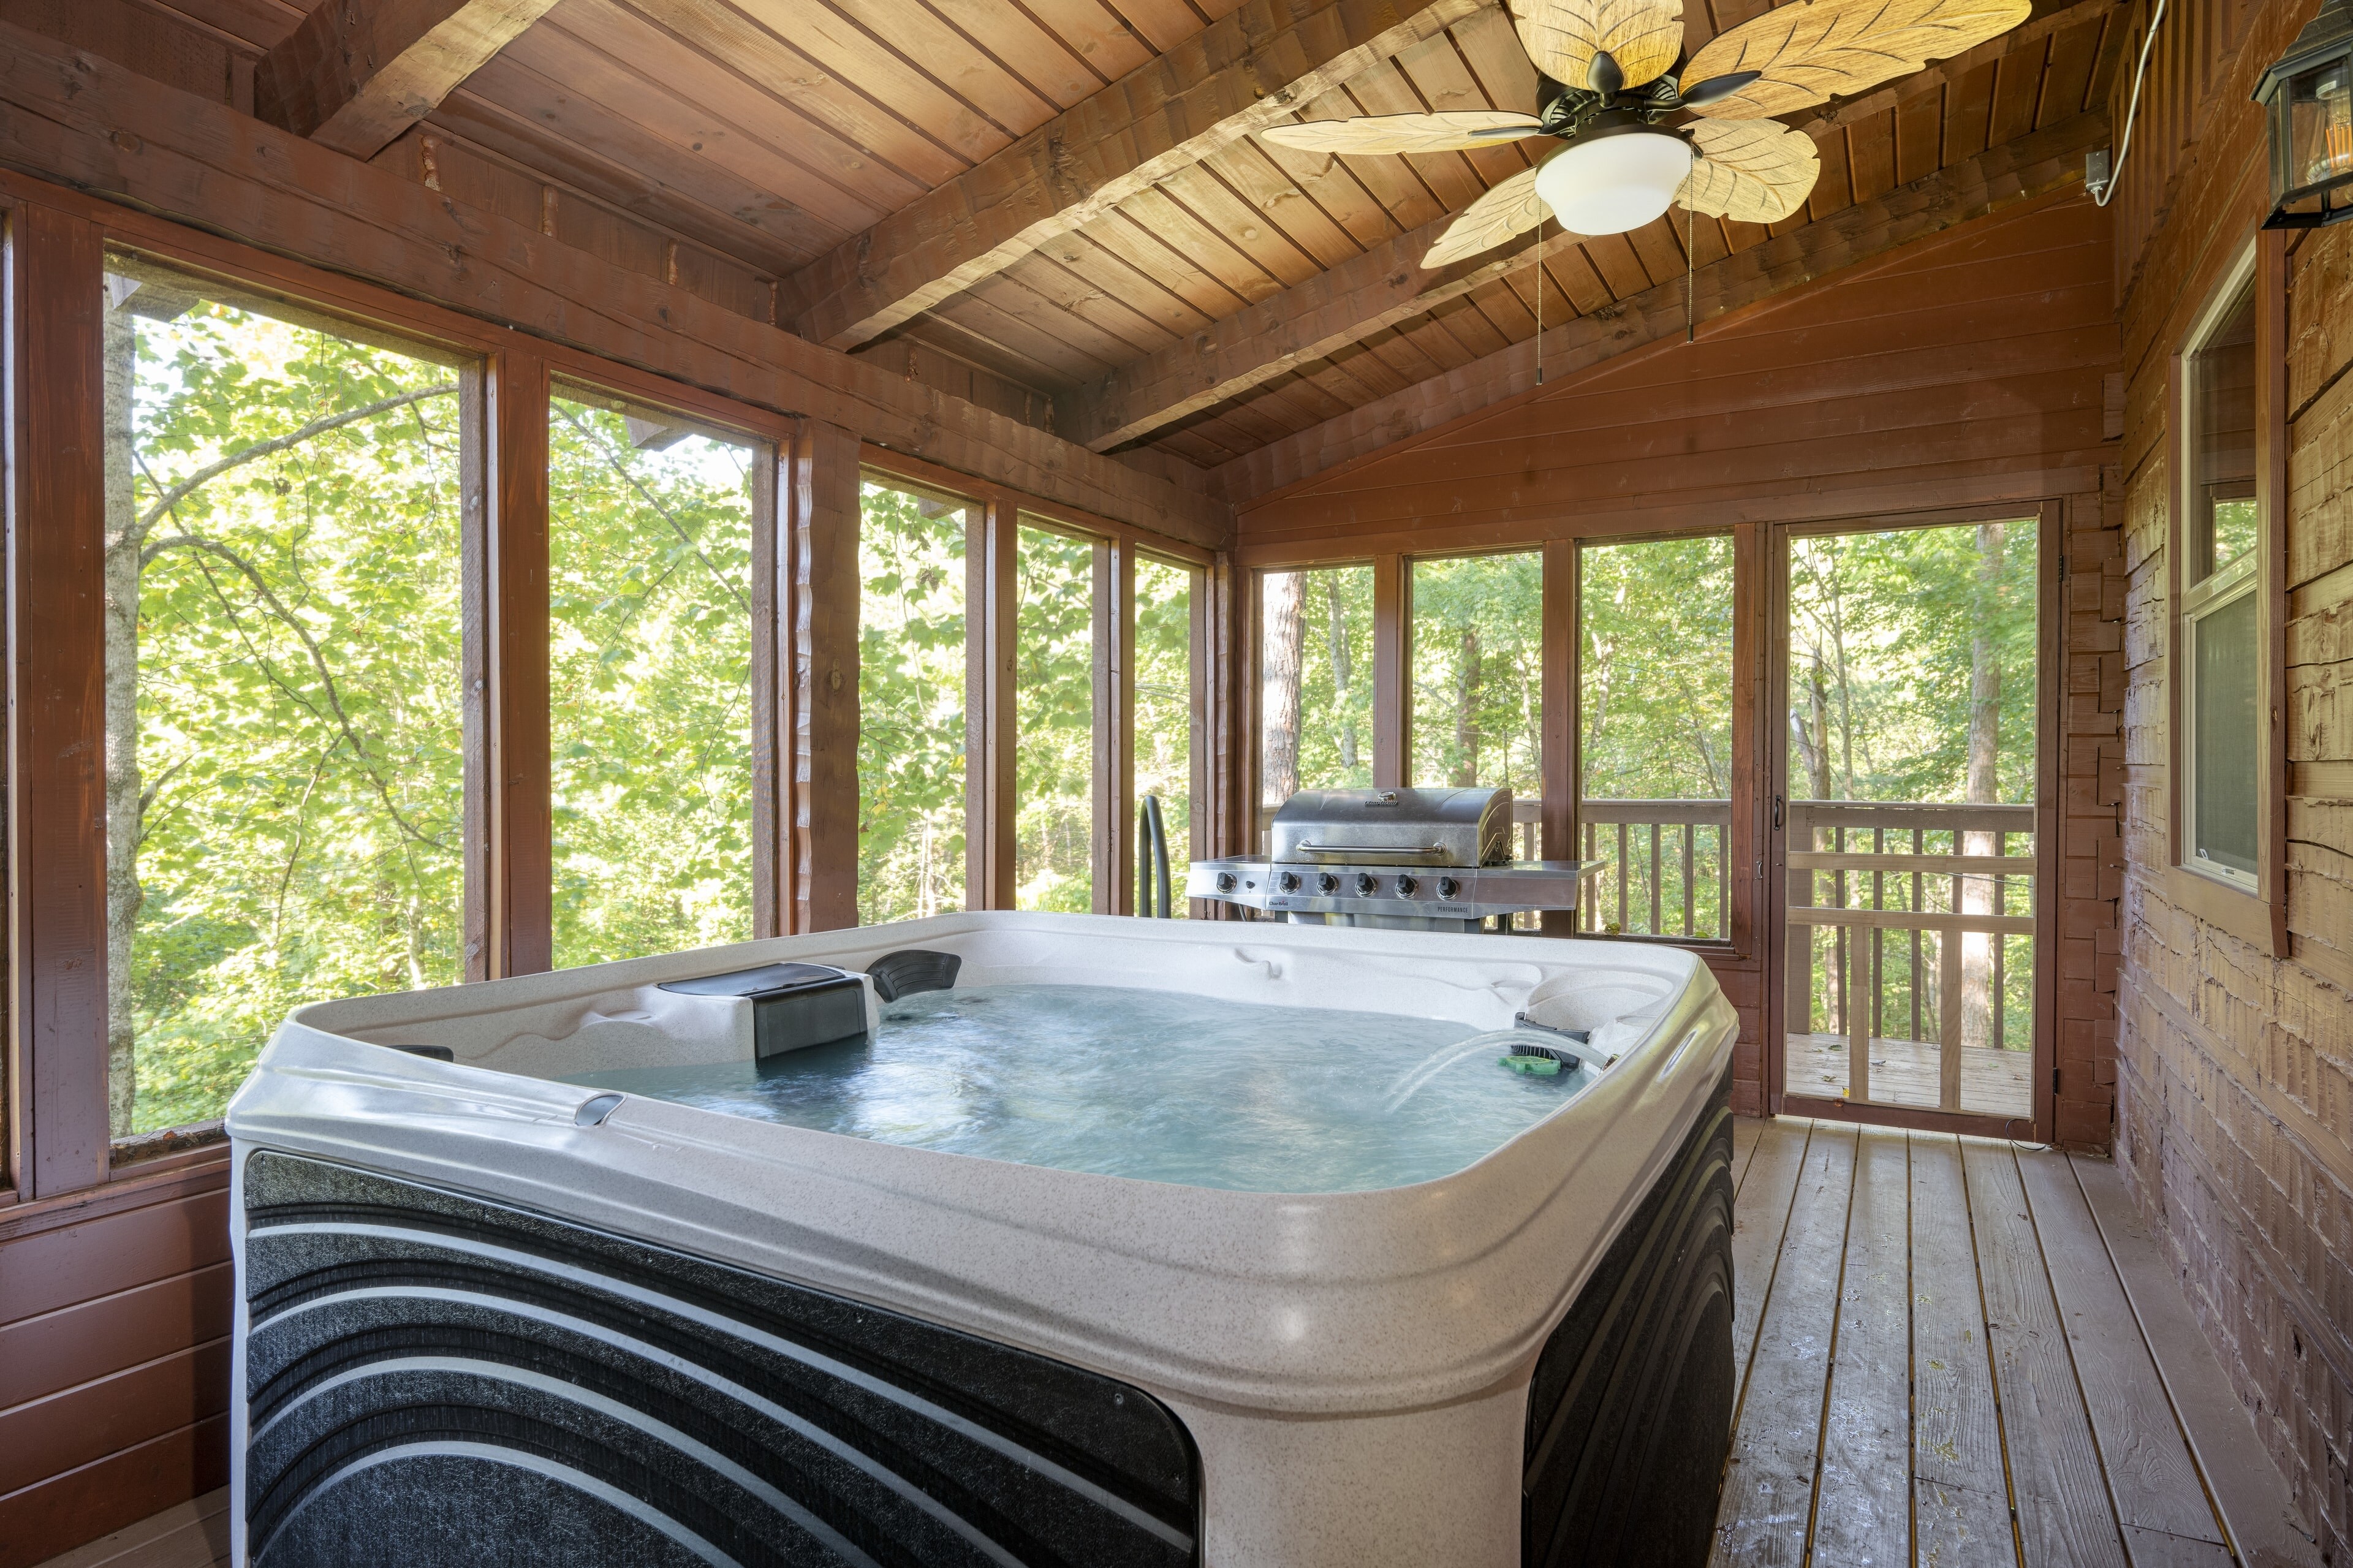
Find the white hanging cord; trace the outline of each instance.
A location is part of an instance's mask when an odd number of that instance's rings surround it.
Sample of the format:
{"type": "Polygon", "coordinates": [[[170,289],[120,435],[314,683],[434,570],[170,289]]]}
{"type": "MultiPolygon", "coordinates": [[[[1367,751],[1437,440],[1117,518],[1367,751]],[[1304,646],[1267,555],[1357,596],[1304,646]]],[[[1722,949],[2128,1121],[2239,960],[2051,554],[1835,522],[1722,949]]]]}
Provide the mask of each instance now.
{"type": "Polygon", "coordinates": [[[2130,148],[2133,128],[2145,72],[2157,34],[2167,10],[2168,0],[2158,0],[2139,54],[2121,142],[2115,163],[2105,181],[2092,191],[2096,204],[2103,208],[2109,204],[2120,177],[2130,148]]]}
{"type": "Polygon", "coordinates": [[[1687,343],[1695,341],[1695,209],[1687,205],[1686,242],[1687,271],[1686,283],[1687,343]]]}

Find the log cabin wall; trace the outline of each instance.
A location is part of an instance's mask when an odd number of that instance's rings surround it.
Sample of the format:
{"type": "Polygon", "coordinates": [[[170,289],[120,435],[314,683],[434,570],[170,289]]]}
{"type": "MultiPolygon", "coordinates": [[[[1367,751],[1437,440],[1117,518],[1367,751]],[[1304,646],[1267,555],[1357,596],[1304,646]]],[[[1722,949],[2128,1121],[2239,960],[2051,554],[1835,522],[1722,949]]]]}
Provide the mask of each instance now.
{"type": "MultiPolygon", "coordinates": [[[[2116,342],[2108,219],[2073,184],[1703,324],[1694,343],[1677,333],[1246,506],[1238,515],[1236,556],[1243,567],[1518,547],[1542,542],[1736,530],[1752,584],[1761,578],[1767,525],[1847,520],[2055,514],[2064,533],[2062,658],[2046,688],[2064,700],[2056,742],[2060,787],[2057,1078],[2052,1131],[2069,1145],[2104,1149],[2109,1142],[2116,928],[2122,575],[2112,506],[2116,342]]],[[[1733,945],[1702,950],[1741,1014],[1735,1102],[1747,1115],[1767,1109],[1763,944],[1754,880],[1734,887],[1733,945]]],[[[1762,864],[1762,744],[1751,744],[1734,780],[1731,865],[1762,864]]],[[[1745,605],[1735,701],[1755,712],[1767,687],[1762,605],[1745,605]]]]}
{"type": "Polygon", "coordinates": [[[2263,799],[2277,811],[2263,846],[2265,898],[2217,890],[2175,867],[2172,645],[2175,360],[2221,279],[2246,253],[2265,209],[2264,139],[2252,89],[2317,7],[2295,3],[2176,7],[2153,48],[2133,153],[2112,209],[2129,393],[2121,498],[2129,591],[2126,626],[2125,945],[2119,978],[2118,1162],[2306,1516],[2318,1527],[2324,1555],[2341,1562],[2353,1531],[2346,1437],[2353,1400],[2353,733],[2343,703],[2353,552],[2345,499],[2353,470],[2353,227],[2264,236],[2256,258],[2259,394],[2259,483],[2271,492],[2266,669],[2284,676],[2263,799]]]}

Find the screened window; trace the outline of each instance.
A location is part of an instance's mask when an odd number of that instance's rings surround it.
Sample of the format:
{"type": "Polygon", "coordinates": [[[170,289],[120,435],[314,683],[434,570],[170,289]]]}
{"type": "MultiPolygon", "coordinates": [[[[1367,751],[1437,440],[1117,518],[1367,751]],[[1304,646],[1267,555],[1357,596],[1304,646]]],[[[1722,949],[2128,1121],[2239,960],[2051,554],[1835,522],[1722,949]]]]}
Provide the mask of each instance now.
{"type": "Polygon", "coordinates": [[[1171,913],[1181,918],[1188,911],[1181,894],[1186,864],[1194,855],[1191,809],[1199,737],[1194,721],[1194,618],[1196,570],[1147,558],[1138,558],[1134,569],[1134,660],[1132,740],[1134,788],[1139,804],[1146,795],[1158,798],[1176,893],[1171,900],[1171,913]]]}
{"type": "Polygon", "coordinates": [[[962,910],[966,900],[967,540],[976,508],[961,498],[869,473],[861,489],[860,573],[859,913],[864,924],[962,910]]]}
{"type": "Polygon", "coordinates": [[[1369,564],[1264,574],[1261,580],[1261,626],[1260,730],[1261,831],[1285,799],[1301,788],[1366,787],[1372,784],[1372,708],[1373,573],[1369,564]]]}
{"type": "Polygon", "coordinates": [[[2250,891],[2257,887],[2258,794],[2262,738],[2257,702],[2261,628],[2257,540],[2255,286],[2250,271],[2204,321],[2183,358],[2181,597],[2184,862],[2250,891]]]}
{"type": "Polygon", "coordinates": [[[1519,800],[1534,803],[1540,795],[1540,731],[1542,712],[1542,556],[1535,552],[1413,563],[1411,588],[1412,781],[1418,784],[1508,787],[1519,800]]]}
{"type": "Polygon", "coordinates": [[[132,258],[111,257],[105,285],[106,405],[105,690],[111,1130],[117,1138],[217,1117],[261,1046],[292,1006],[324,998],[448,984],[464,977],[459,367],[258,300],[235,300],[132,258]]]}
{"type": "Polygon", "coordinates": [[[1727,936],[1725,867],[1732,771],[1734,556],[1729,537],[1711,536],[1583,548],[1579,568],[1580,836],[1584,857],[1608,862],[1588,889],[1577,925],[1592,932],[1714,939],[1727,936]]]}
{"type": "Polygon", "coordinates": [[[1025,523],[1018,529],[1018,572],[1017,743],[1016,908],[1064,912],[1090,912],[1095,909],[1095,847],[1096,648],[1098,637],[1098,555],[1106,546],[1025,523]]]}
{"type": "Polygon", "coordinates": [[[743,440],[585,387],[563,386],[550,403],[550,674],[554,965],[568,968],[752,937],[751,583],[755,447],[743,440]]]}

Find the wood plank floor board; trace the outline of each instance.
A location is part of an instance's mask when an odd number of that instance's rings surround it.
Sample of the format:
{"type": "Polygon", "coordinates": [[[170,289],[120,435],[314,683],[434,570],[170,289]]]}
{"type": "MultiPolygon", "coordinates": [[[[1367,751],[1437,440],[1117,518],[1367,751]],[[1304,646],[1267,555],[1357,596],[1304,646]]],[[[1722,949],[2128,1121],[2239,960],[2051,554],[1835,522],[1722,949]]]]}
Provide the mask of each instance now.
{"type": "Polygon", "coordinates": [[[2233,1560],[2228,1548],[2218,1542],[2186,1538],[2126,1525],[2123,1530],[2134,1568],[2232,1568],[2233,1560]]]}
{"type": "Polygon", "coordinates": [[[1864,1568],[1887,1568],[1911,1561],[1910,1273],[1908,1139],[1900,1131],[1868,1128],[1862,1133],[1823,1431],[1812,1546],[1813,1562],[1864,1568]]]}
{"type": "Polygon", "coordinates": [[[1913,1225],[1912,1273],[1915,1563],[1923,1568],[2015,1568],[2018,1558],[2012,1526],[2000,1415],[1995,1397],[1958,1139],[1947,1135],[1914,1134],[1909,1141],[1913,1225]]]}
{"type": "Polygon", "coordinates": [[[228,1489],[221,1487],[44,1563],[38,1568],[213,1568],[228,1561],[228,1489]]]}
{"type": "Polygon", "coordinates": [[[1737,1117],[1735,1121],[1734,1147],[1731,1172],[1736,1195],[1741,1187],[1746,1170],[1767,1122],[1757,1118],[1737,1117]]]}
{"type": "Polygon", "coordinates": [[[1811,1124],[1799,1119],[1778,1118],[1765,1122],[1736,1201],[1736,1221],[1733,1243],[1735,1311],[1733,1343],[1744,1387],[1752,1361],[1760,1313],[1772,1280],[1811,1124]]]}
{"type": "Polygon", "coordinates": [[[2219,1544],[2224,1538],[2158,1373],[2081,1188],[2064,1155],[2020,1153],[2017,1163],[2120,1522],[2127,1528],[2219,1544]]]}
{"type": "Polygon", "coordinates": [[[2073,1156],[2069,1161],[2189,1441],[2189,1445],[2242,1562],[2288,1568],[2318,1568],[2320,1558],[2312,1531],[2295,1507],[2286,1481],[2265,1451],[2263,1442],[2204,1334],[2163,1250],[2135,1206],[2118,1166],[2104,1159],[2073,1156]]]}
{"type": "Polygon", "coordinates": [[[1817,1126],[1807,1143],[1768,1297],[1726,1468],[1713,1562],[1742,1568],[1797,1568],[1802,1564],[1820,1453],[1820,1418],[1838,1319],[1838,1297],[1856,1167],[1857,1129],[1817,1126]]]}
{"type": "Polygon", "coordinates": [[[1969,1138],[1962,1141],[1969,1217],[1975,1236],[1986,1321],[2022,1554],[2037,1568],[2127,1568],[2125,1549],[2076,1370],[2061,1322],[2012,1149],[2006,1143],[1969,1138]]]}

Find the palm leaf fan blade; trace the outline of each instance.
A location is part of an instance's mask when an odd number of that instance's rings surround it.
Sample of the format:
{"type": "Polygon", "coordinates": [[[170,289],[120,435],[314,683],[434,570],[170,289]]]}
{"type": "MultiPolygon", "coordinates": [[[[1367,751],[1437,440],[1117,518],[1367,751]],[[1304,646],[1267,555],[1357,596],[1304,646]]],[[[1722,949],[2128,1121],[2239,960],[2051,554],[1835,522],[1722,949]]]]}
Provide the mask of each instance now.
{"type": "Polygon", "coordinates": [[[1683,48],[1682,0],[1509,0],[1509,8],[1525,51],[1543,73],[1573,88],[1588,88],[1593,55],[1605,50],[1616,60],[1626,89],[1642,86],[1672,68],[1683,48]]]}
{"type": "Polygon", "coordinates": [[[1504,180],[1465,208],[1425,256],[1422,265],[1426,269],[1439,268],[1490,249],[1516,234],[1538,227],[1551,214],[1535,192],[1535,169],[1530,168],[1504,180]]]}
{"type": "Polygon", "coordinates": [[[1725,120],[1769,118],[1860,92],[1922,68],[1928,61],[1962,53],[2014,27],[2031,15],[2031,0],[1807,0],[1780,6],[1715,37],[1692,58],[1679,79],[1694,90],[1711,79],[1736,73],[1757,72],[1757,79],[1736,91],[1693,105],[1697,115],[1725,120]]]}
{"type": "Polygon", "coordinates": [[[1677,196],[1681,203],[1697,213],[1745,222],[1770,225],[1790,216],[1804,205],[1820,174],[1820,157],[1812,137],[1773,121],[1697,121],[1684,128],[1698,152],[1690,174],[1677,196]]]}
{"type": "Polygon", "coordinates": [[[1259,133],[1275,145],[1303,152],[1345,155],[1414,154],[1471,150],[1540,133],[1541,122],[1533,115],[1498,110],[1475,110],[1310,121],[1271,127],[1259,133]]]}

